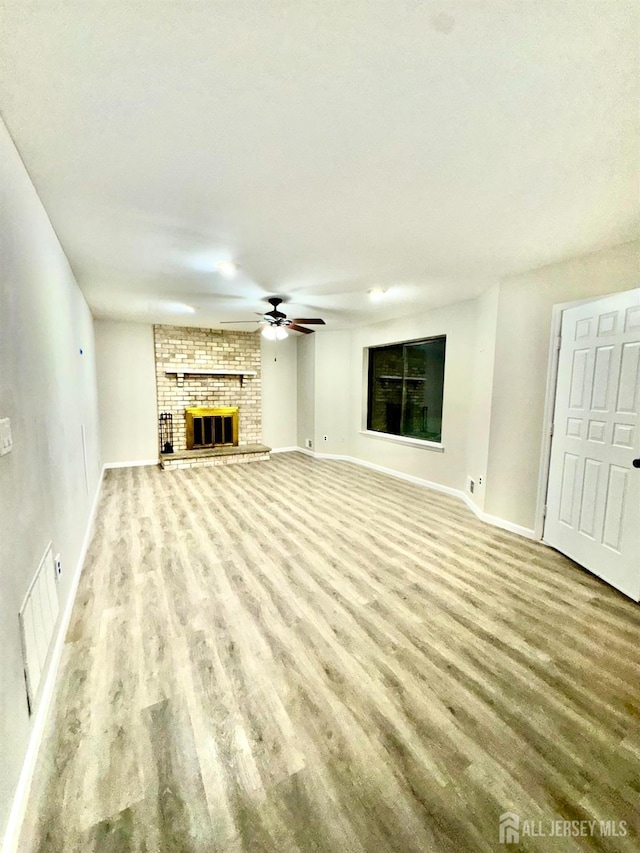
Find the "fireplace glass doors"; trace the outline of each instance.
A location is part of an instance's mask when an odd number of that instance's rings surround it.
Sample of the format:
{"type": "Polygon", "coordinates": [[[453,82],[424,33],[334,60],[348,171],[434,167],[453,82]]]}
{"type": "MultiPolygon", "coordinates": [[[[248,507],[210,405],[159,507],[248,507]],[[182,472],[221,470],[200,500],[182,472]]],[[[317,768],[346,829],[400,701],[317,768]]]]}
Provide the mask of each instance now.
{"type": "Polygon", "coordinates": [[[188,450],[224,446],[238,446],[238,407],[220,407],[218,408],[192,408],[186,409],[186,442],[188,450]]]}

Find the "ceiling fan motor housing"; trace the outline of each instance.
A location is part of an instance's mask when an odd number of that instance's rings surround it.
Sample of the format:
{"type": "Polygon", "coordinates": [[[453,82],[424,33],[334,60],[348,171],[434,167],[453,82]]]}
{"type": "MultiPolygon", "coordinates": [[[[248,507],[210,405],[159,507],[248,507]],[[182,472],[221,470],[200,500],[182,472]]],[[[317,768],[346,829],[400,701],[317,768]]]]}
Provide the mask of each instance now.
{"type": "Polygon", "coordinates": [[[286,314],[278,310],[278,305],[282,303],[282,299],[274,297],[269,299],[269,303],[273,306],[273,310],[269,312],[266,312],[265,317],[278,325],[284,325],[286,320],[286,314]]]}

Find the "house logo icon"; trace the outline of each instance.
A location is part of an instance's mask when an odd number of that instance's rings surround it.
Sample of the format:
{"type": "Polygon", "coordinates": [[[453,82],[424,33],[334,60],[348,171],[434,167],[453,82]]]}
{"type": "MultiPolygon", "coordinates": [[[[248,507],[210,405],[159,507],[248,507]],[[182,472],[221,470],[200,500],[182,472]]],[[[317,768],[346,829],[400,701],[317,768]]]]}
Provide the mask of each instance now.
{"type": "Polygon", "coordinates": [[[507,812],[500,815],[499,822],[499,842],[502,844],[515,844],[519,842],[519,830],[520,820],[519,815],[512,812],[507,812]]]}

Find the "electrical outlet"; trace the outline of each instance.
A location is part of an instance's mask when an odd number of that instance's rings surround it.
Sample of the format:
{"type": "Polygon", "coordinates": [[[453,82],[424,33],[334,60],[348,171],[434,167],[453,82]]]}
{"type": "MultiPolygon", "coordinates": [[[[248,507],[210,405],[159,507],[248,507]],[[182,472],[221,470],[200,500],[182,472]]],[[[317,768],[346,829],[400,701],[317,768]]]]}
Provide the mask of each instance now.
{"type": "Polygon", "coordinates": [[[481,486],[483,482],[483,478],[481,475],[478,479],[478,485],[481,486]]]}
{"type": "Polygon", "coordinates": [[[0,419],[0,456],[2,456],[9,453],[12,449],[13,444],[9,418],[0,419]]]}
{"type": "Polygon", "coordinates": [[[323,441],[326,442],[328,439],[327,435],[324,435],[323,437],[323,441]]]}
{"type": "Polygon", "coordinates": [[[56,579],[60,579],[62,572],[62,563],[60,554],[57,554],[54,558],[54,564],[56,579]]]}

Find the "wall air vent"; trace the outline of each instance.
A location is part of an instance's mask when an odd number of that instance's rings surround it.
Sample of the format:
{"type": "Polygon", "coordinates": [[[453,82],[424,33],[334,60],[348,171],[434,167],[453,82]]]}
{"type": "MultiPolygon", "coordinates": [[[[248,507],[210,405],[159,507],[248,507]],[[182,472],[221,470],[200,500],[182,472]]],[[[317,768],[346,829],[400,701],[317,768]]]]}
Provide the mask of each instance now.
{"type": "Polygon", "coordinates": [[[53,556],[50,542],[28,589],[18,615],[21,638],[29,711],[33,713],[41,680],[54,634],[59,612],[59,606],[55,580],[55,562],[53,556]]]}

